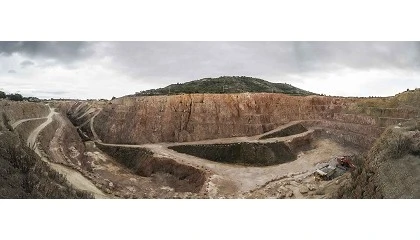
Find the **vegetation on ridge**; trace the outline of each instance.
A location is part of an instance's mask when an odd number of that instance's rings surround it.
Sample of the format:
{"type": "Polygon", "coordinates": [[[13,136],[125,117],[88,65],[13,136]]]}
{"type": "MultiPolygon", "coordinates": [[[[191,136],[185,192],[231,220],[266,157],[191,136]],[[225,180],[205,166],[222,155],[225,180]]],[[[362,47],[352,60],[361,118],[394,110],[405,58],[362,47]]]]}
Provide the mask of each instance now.
{"type": "Polygon", "coordinates": [[[303,90],[286,83],[272,83],[261,79],[242,76],[223,76],[216,78],[208,78],[182,83],[172,84],[163,88],[147,90],[145,91],[138,92],[133,96],[143,96],[166,95],[188,94],[195,93],[241,93],[245,92],[260,93],[282,93],[292,95],[313,95],[314,93],[303,90]]]}

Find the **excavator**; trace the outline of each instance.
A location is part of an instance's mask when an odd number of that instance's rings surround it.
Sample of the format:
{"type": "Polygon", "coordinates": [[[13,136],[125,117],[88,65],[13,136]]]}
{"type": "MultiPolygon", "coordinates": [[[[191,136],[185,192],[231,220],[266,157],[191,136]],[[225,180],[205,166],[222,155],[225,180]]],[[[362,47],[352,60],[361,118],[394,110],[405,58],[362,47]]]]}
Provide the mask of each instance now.
{"type": "Polygon", "coordinates": [[[337,157],[336,159],[338,164],[343,167],[347,170],[352,170],[356,168],[356,167],[353,162],[352,160],[352,156],[340,156],[342,157],[337,157]]]}

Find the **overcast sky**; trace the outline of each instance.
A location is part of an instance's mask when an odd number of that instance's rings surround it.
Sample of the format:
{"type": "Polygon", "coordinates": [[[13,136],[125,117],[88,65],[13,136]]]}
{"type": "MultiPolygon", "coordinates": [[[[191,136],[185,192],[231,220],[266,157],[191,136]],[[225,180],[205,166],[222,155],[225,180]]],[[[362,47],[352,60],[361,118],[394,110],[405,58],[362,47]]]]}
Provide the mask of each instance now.
{"type": "Polygon", "coordinates": [[[248,76],[260,78],[273,82],[286,82],[303,89],[329,95],[354,96],[389,96],[405,90],[420,87],[420,42],[0,42],[0,90],[10,93],[20,93],[26,96],[34,96],[42,98],[108,98],[132,94],[138,91],[165,86],[172,83],[183,82],[209,77],[230,76],[248,76]]]}

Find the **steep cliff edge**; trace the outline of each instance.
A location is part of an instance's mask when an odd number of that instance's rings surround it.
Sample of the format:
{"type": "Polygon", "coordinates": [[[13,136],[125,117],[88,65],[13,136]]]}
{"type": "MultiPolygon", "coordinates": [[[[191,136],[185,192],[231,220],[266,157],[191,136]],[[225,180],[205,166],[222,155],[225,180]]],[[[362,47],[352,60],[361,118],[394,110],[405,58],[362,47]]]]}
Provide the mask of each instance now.
{"type": "MultiPolygon", "coordinates": [[[[322,118],[320,113],[314,110],[312,103],[318,99],[314,97],[297,97],[280,94],[201,94],[124,98],[113,101],[111,105],[105,106],[102,111],[95,119],[94,125],[97,133],[103,141],[116,143],[133,143],[137,144],[163,142],[182,142],[231,137],[258,135],[271,130],[276,127],[294,120],[299,120],[307,118],[322,118]]],[[[330,105],[333,99],[325,99],[323,104],[330,105]]],[[[336,111],[333,105],[329,111],[336,111]]]]}

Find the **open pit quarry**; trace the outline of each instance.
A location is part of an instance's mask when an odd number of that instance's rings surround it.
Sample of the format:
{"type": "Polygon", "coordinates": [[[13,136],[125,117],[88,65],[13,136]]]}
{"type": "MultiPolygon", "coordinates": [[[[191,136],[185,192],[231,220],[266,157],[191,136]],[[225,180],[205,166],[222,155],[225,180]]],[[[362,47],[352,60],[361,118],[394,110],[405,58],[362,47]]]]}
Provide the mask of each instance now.
{"type": "Polygon", "coordinates": [[[420,90],[406,92],[387,98],[352,98],[317,96],[295,96],[273,93],[208,94],[191,94],[164,96],[125,97],[108,101],[51,101],[43,103],[23,103],[18,107],[7,101],[2,101],[3,130],[16,133],[51,168],[64,175],[69,183],[75,190],[88,193],[97,198],[420,198],[420,192],[413,187],[420,182],[420,135],[418,125],[420,117],[420,90]],[[357,168],[331,180],[318,180],[313,176],[316,170],[333,162],[336,156],[354,156],[357,168]],[[396,146],[392,145],[393,139],[401,140],[396,146]],[[388,153],[394,147],[397,154],[388,153]]]}

